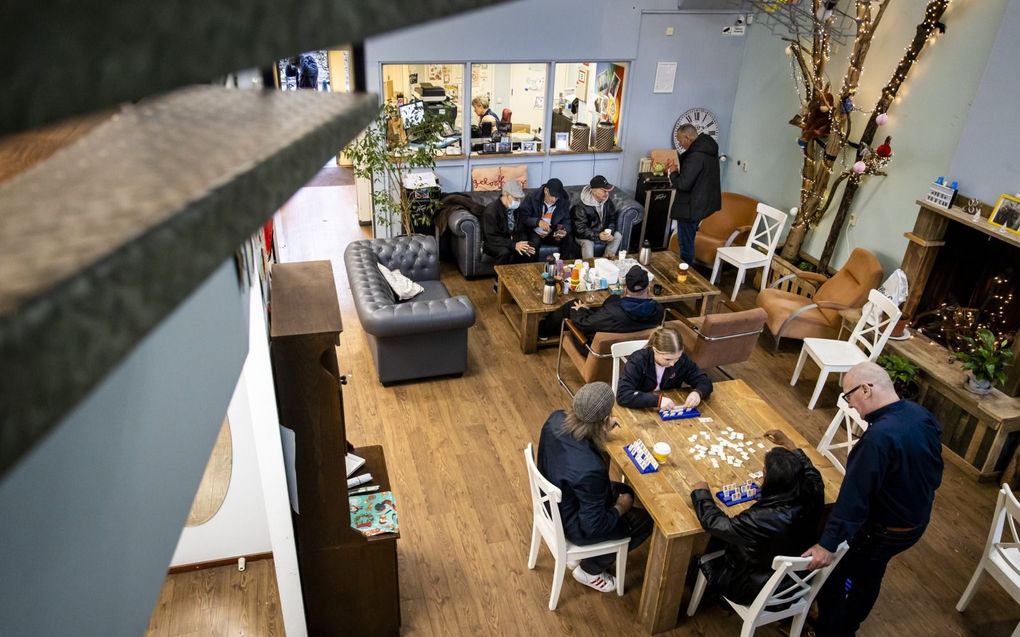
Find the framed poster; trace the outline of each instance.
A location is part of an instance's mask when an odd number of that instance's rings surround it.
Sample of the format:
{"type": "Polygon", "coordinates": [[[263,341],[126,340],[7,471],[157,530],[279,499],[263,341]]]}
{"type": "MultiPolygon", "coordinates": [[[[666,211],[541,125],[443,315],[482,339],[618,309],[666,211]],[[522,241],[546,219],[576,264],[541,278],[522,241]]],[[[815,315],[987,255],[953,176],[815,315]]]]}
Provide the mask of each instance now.
{"type": "Polygon", "coordinates": [[[1010,232],[1016,234],[1020,234],[1020,198],[1002,193],[999,198],[989,217],[990,223],[1010,232]]]}

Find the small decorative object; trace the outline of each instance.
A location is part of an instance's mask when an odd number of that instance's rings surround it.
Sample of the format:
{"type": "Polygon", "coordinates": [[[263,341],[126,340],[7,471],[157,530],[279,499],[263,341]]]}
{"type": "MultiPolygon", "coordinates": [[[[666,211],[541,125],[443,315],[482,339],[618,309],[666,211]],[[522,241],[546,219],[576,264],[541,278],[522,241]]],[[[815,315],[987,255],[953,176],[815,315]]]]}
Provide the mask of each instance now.
{"type": "Polygon", "coordinates": [[[655,472],[658,468],[658,464],[649,451],[644,443],[639,439],[628,445],[624,448],[625,452],[642,474],[655,472]]]}
{"type": "Polygon", "coordinates": [[[961,361],[963,370],[969,371],[966,387],[969,391],[981,395],[991,393],[994,382],[1003,383],[1006,378],[1005,368],[1010,365],[1013,353],[1009,346],[1010,342],[1007,336],[997,340],[994,334],[989,329],[979,329],[976,338],[968,336],[963,339],[969,350],[953,352],[954,357],[961,361]]]}
{"type": "Polygon", "coordinates": [[[854,109],[854,105],[852,99],[848,96],[843,99],[842,104],[843,113],[851,113],[854,109]]]}
{"type": "Polygon", "coordinates": [[[889,116],[885,113],[881,113],[877,115],[875,121],[878,126],[883,126],[889,122],[889,116]]]}
{"type": "Polygon", "coordinates": [[[579,123],[575,123],[570,130],[570,141],[569,145],[571,150],[575,152],[588,152],[590,141],[590,129],[587,124],[579,123]]]}
{"type": "Polygon", "coordinates": [[[892,156],[891,141],[891,136],[887,136],[884,142],[875,149],[875,152],[878,157],[884,158],[888,158],[892,156]]]}
{"type": "Polygon", "coordinates": [[[863,161],[858,161],[853,164],[852,168],[854,173],[859,174],[864,173],[867,167],[866,163],[863,161]]]}
{"type": "Polygon", "coordinates": [[[1014,196],[1001,194],[989,218],[990,223],[1014,234],[1020,234],[1020,196],[1014,196]]]}
{"type": "Polygon", "coordinates": [[[980,202],[976,199],[970,199],[964,208],[965,212],[973,217],[973,221],[978,222],[981,220],[981,207],[980,202]]]}
{"type": "Polygon", "coordinates": [[[533,141],[522,141],[520,148],[522,152],[537,152],[537,142],[533,141]]]}
{"type": "Polygon", "coordinates": [[[565,150],[569,149],[569,132],[555,132],[555,149],[560,150],[565,150]]]}
{"type": "Polygon", "coordinates": [[[925,197],[926,202],[947,210],[951,207],[956,194],[956,190],[944,185],[944,177],[938,177],[940,178],[930,185],[929,190],[925,197]]]}
{"type": "Polygon", "coordinates": [[[664,175],[665,167],[663,163],[659,162],[655,162],[652,166],[652,171],[655,176],[660,176],[664,175]]]}
{"type": "Polygon", "coordinates": [[[593,150],[600,152],[607,152],[612,150],[614,144],[615,128],[611,122],[599,122],[596,126],[595,140],[593,146],[593,150]]]}

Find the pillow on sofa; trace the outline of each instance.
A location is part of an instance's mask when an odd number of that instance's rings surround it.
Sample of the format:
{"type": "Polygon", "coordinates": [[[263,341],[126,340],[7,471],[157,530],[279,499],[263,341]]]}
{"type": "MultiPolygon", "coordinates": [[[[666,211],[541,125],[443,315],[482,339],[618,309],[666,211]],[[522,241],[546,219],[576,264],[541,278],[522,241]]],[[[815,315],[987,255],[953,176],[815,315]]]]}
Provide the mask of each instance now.
{"type": "Polygon", "coordinates": [[[393,291],[401,301],[408,300],[422,293],[424,289],[422,286],[405,276],[398,270],[392,271],[381,264],[377,264],[378,268],[384,276],[393,291]]]}

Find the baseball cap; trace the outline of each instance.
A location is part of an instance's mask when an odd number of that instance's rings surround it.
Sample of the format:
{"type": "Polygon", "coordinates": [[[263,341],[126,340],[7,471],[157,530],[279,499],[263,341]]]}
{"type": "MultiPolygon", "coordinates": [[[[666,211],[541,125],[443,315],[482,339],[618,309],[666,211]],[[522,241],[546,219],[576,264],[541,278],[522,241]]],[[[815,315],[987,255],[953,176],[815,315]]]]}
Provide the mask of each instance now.
{"type": "Polygon", "coordinates": [[[507,194],[517,199],[521,199],[525,196],[522,188],[520,182],[515,179],[510,179],[505,181],[502,187],[502,193],[507,194]]]}
{"type": "Polygon", "coordinates": [[[627,289],[633,292],[639,292],[645,290],[649,284],[649,279],[647,271],[638,265],[634,265],[627,273],[625,279],[627,289]]]}
{"type": "Polygon", "coordinates": [[[558,198],[566,198],[567,196],[562,183],[558,178],[550,178],[545,185],[551,195],[558,198]]]}
{"type": "Polygon", "coordinates": [[[590,181],[589,186],[592,188],[611,190],[614,188],[603,175],[595,175],[590,181]]]}
{"type": "Polygon", "coordinates": [[[584,385],[575,395],[573,402],[573,412],[578,419],[587,423],[594,423],[602,421],[609,416],[615,403],[614,392],[608,383],[600,381],[584,385]]]}

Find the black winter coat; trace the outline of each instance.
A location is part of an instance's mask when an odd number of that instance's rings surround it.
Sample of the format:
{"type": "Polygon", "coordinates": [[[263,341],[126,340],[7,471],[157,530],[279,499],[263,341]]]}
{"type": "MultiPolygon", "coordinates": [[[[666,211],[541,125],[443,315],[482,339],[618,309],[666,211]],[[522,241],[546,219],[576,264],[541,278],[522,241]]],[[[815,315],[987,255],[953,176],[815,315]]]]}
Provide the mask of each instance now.
{"type": "MultiPolygon", "coordinates": [[[[544,187],[540,187],[525,197],[519,209],[519,219],[527,231],[535,230],[540,222],[545,209],[544,196],[544,187]]],[[[557,226],[563,226],[568,235],[572,232],[573,226],[571,218],[571,207],[569,197],[565,196],[557,199],[550,224],[551,228],[550,233],[554,231],[557,226]]]]}
{"type": "Polygon", "coordinates": [[[721,208],[721,184],[718,145],[712,137],[706,134],[700,134],[686,151],[678,156],[679,166],[678,171],[670,173],[669,177],[672,185],[678,190],[671,211],[671,217],[680,221],[699,222],[721,208]]]}
{"type": "Polygon", "coordinates": [[[626,537],[626,529],[621,530],[620,516],[614,506],[615,502],[606,462],[601,452],[591,441],[579,441],[561,430],[565,417],[565,411],[556,411],[550,415],[541,430],[538,453],[537,466],[541,474],[563,492],[559,506],[565,537],[574,543],[589,543],[613,536],[626,537]]]}
{"type": "MultiPolygon", "coordinates": [[[[628,359],[618,381],[617,402],[622,406],[633,408],[642,408],[657,407],[659,402],[659,394],[653,393],[656,383],[655,363],[653,350],[648,346],[633,353],[628,359]]],[[[660,386],[661,390],[676,389],[686,383],[699,393],[703,401],[712,393],[712,382],[704,372],[684,353],[674,365],[664,371],[660,386]]]]}
{"type": "Polygon", "coordinates": [[[512,250],[515,243],[523,239],[523,232],[520,220],[520,208],[514,211],[515,225],[513,232],[509,229],[508,224],[507,209],[500,197],[487,205],[483,212],[482,219],[483,241],[483,250],[498,250],[502,248],[512,250]]]}
{"type": "Polygon", "coordinates": [[[655,327],[661,324],[665,310],[660,304],[652,299],[642,299],[631,297],[622,297],[613,295],[607,298],[601,307],[596,309],[582,308],[570,311],[570,318],[585,334],[589,339],[597,332],[625,333],[639,331],[655,327]]]}
{"type": "Polygon", "coordinates": [[[612,197],[608,197],[602,206],[603,214],[600,219],[597,209],[596,203],[591,194],[589,186],[585,186],[581,193],[578,203],[573,206],[572,213],[575,236],[579,239],[594,241],[599,240],[598,234],[604,230],[617,231],[618,213],[613,202],[612,197]]]}
{"type": "Polygon", "coordinates": [[[703,528],[713,537],[725,542],[725,554],[702,565],[709,582],[720,593],[734,602],[745,605],[751,603],[773,573],[772,562],[777,555],[799,556],[815,542],[819,520],[824,504],[824,487],[820,474],[802,450],[795,450],[804,468],[804,477],[797,492],[765,495],[751,507],[731,518],[719,508],[708,489],[694,490],[691,495],[696,513],[703,528]]]}

